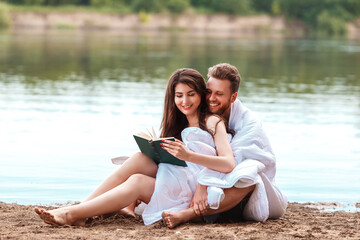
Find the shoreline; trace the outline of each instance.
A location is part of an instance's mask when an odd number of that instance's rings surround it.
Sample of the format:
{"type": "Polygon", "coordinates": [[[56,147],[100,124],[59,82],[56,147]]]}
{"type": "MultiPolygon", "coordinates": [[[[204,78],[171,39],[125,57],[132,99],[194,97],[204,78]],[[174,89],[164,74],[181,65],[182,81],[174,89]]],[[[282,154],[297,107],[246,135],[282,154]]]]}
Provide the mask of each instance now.
{"type": "MultiPolygon", "coordinates": [[[[317,210],[321,212],[333,212],[342,211],[351,213],[360,212],[360,202],[354,201],[331,201],[327,202],[321,201],[289,201],[288,204],[299,204],[305,207],[312,208],[317,210]]],[[[0,200],[0,204],[15,204],[21,206],[38,206],[46,208],[57,208],[61,207],[68,206],[80,203],[80,201],[69,200],[65,202],[55,202],[43,203],[39,202],[33,203],[32,202],[28,203],[23,203],[16,201],[8,201],[0,200]]],[[[142,210],[141,204],[138,210],[138,214],[141,214],[142,210]]]]}
{"type": "Polygon", "coordinates": [[[10,12],[13,29],[58,29],[69,30],[73,29],[82,30],[122,31],[180,31],[184,31],[198,33],[212,33],[241,35],[268,34],[278,34],[283,35],[283,32],[291,30],[300,34],[304,34],[306,27],[298,22],[293,24],[288,28],[284,17],[274,17],[266,15],[246,16],[232,16],[220,14],[215,15],[195,14],[183,14],[179,15],[163,14],[147,14],[145,18],[137,14],[110,14],[86,12],[76,12],[72,13],[52,12],[41,13],[35,12],[10,12]]]}
{"type": "MultiPolygon", "coordinates": [[[[211,35],[221,35],[225,37],[257,37],[261,36],[281,38],[289,37],[294,38],[304,38],[309,37],[309,27],[299,20],[288,20],[283,16],[258,15],[240,16],[234,16],[222,14],[213,14],[215,15],[187,13],[177,15],[167,14],[148,14],[144,17],[139,14],[132,13],[126,14],[112,14],[88,12],[52,12],[10,11],[11,30],[66,30],[99,31],[122,32],[130,31],[147,32],[168,32],[175,31],[186,32],[190,34],[211,35]]],[[[345,38],[349,40],[356,40],[360,39],[360,17],[352,22],[346,23],[346,27],[348,32],[345,38]]]]}
{"type": "MultiPolygon", "coordinates": [[[[177,15],[169,14],[153,14],[149,13],[144,16],[140,14],[131,13],[127,14],[112,14],[88,12],[35,12],[27,11],[23,12],[13,11],[10,14],[12,29],[17,30],[21,29],[32,30],[48,30],[52,29],[63,30],[85,30],[108,31],[115,31],[119,32],[126,31],[154,32],[171,31],[178,31],[187,32],[191,34],[215,34],[219,35],[240,37],[259,36],[291,37],[298,38],[308,37],[309,33],[309,29],[303,22],[296,20],[288,20],[283,16],[258,15],[240,16],[234,16],[222,14],[216,14],[212,15],[204,14],[185,13],[177,15]]],[[[350,40],[360,39],[360,18],[346,24],[348,31],[346,38],[350,40]]]]}
{"type": "MultiPolygon", "coordinates": [[[[68,226],[60,227],[55,227],[45,224],[36,214],[33,209],[36,205],[22,205],[11,203],[6,203],[0,202],[0,239],[42,239],[46,238],[55,239],[157,239],[193,239],[202,240],[214,238],[219,239],[296,239],[300,238],[311,239],[360,239],[360,203],[356,203],[357,211],[352,213],[343,211],[329,212],[323,212],[315,208],[318,203],[297,203],[293,202],[289,204],[286,214],[281,218],[273,220],[269,220],[264,223],[246,221],[217,223],[216,224],[188,223],[183,224],[174,229],[167,229],[163,223],[159,222],[149,226],[144,225],[140,217],[136,219],[119,216],[112,216],[106,219],[95,219],[89,224],[84,227],[72,227],[68,226]]],[[[45,207],[50,210],[53,207],[45,207]]]]}

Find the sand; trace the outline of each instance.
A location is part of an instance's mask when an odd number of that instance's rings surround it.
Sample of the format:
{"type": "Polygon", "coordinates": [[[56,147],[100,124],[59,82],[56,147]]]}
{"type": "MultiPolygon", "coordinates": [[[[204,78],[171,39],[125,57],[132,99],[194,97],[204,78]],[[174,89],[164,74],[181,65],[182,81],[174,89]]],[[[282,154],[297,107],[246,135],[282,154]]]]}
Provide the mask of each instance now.
{"type": "MultiPolygon", "coordinates": [[[[104,219],[95,219],[84,227],[55,227],[44,223],[33,210],[35,206],[27,205],[28,206],[0,202],[0,239],[79,239],[187,239],[195,239],[199,240],[208,239],[360,239],[360,203],[357,203],[355,212],[335,211],[337,212],[324,212],[318,209],[318,204],[309,203],[305,204],[295,203],[290,203],[286,213],[282,218],[274,220],[269,220],[265,223],[251,222],[246,221],[240,222],[227,222],[214,224],[192,223],[186,223],[181,225],[174,229],[168,229],[161,221],[150,226],[143,225],[140,215],[137,219],[117,215],[104,219]]],[[[50,209],[53,207],[46,207],[44,208],[50,209]]]]}

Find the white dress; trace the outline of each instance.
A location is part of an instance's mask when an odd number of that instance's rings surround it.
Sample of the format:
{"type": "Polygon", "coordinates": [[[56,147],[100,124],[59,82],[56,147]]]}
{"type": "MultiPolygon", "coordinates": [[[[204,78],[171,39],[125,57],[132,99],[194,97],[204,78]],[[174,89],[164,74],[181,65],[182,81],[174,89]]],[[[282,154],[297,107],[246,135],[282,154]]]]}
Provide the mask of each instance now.
{"type": "MultiPolygon", "coordinates": [[[[148,225],[160,220],[163,211],[173,212],[188,208],[191,202],[194,193],[198,184],[197,177],[198,175],[205,167],[189,162],[187,162],[188,167],[184,167],[160,163],[157,173],[154,192],[150,201],[145,208],[142,214],[143,220],[146,225],[148,225]]],[[[191,151],[208,155],[216,155],[216,152],[213,137],[208,132],[196,127],[190,127],[182,130],[182,139],[187,148],[191,151]]],[[[208,201],[211,208],[217,209],[224,196],[222,189],[217,187],[208,187],[208,201]]]]}

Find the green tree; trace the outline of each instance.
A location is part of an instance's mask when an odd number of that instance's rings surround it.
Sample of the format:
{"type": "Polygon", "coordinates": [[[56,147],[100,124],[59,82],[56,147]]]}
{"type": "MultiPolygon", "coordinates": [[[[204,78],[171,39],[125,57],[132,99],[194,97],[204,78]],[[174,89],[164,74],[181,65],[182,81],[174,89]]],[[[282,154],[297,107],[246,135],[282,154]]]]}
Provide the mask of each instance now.
{"type": "Polygon", "coordinates": [[[169,11],[173,13],[181,13],[185,11],[190,5],[190,1],[188,0],[170,0],[166,1],[166,6],[169,11]]]}
{"type": "Polygon", "coordinates": [[[338,17],[331,14],[326,10],[325,10],[320,14],[318,15],[317,20],[317,28],[318,32],[322,34],[329,35],[341,36],[346,34],[347,30],[346,25],[344,20],[338,17]]]}
{"type": "Polygon", "coordinates": [[[250,0],[224,0],[220,1],[214,0],[210,0],[209,3],[210,8],[214,10],[214,12],[220,12],[230,14],[247,14],[251,12],[251,7],[250,0]]]}
{"type": "Polygon", "coordinates": [[[11,21],[9,11],[7,4],[0,2],[0,29],[2,28],[6,28],[10,27],[11,23],[11,21]]]}
{"type": "Polygon", "coordinates": [[[98,7],[111,7],[113,8],[122,7],[127,4],[123,1],[125,0],[90,0],[90,5],[98,7]]]}
{"type": "Polygon", "coordinates": [[[360,1],[356,0],[303,0],[299,1],[287,0],[279,0],[281,11],[285,13],[287,17],[299,19],[301,20],[313,29],[327,34],[334,35],[342,35],[346,33],[346,22],[353,20],[355,16],[359,16],[360,12],[360,1]]]}
{"type": "Polygon", "coordinates": [[[271,13],[272,12],[273,4],[274,0],[252,0],[252,6],[254,9],[254,10],[267,13],[271,13]]]}
{"type": "Polygon", "coordinates": [[[7,0],[6,2],[17,5],[43,5],[45,1],[46,0],[7,0]]]}
{"type": "Polygon", "coordinates": [[[272,2],[271,11],[272,14],[275,15],[279,15],[281,12],[281,10],[279,1],[276,0],[272,2]]]}
{"type": "Polygon", "coordinates": [[[162,0],[137,0],[133,1],[132,7],[134,11],[138,12],[141,10],[143,10],[147,12],[161,12],[164,8],[164,4],[162,0]]]}

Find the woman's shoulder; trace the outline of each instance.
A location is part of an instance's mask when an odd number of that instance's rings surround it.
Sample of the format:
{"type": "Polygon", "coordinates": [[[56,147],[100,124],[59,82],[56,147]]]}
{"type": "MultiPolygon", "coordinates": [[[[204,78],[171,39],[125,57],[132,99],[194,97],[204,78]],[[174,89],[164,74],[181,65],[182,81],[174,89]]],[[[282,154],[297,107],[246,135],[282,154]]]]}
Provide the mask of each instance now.
{"type": "Polygon", "coordinates": [[[210,133],[198,127],[187,127],[182,131],[181,136],[184,143],[186,143],[190,141],[198,140],[202,140],[203,142],[207,142],[203,140],[206,139],[212,139],[212,137],[210,133]]]}
{"type": "Polygon", "coordinates": [[[210,128],[215,128],[218,123],[223,122],[222,116],[221,118],[219,115],[215,114],[210,114],[212,115],[208,115],[205,120],[207,128],[212,129],[210,128]]]}

